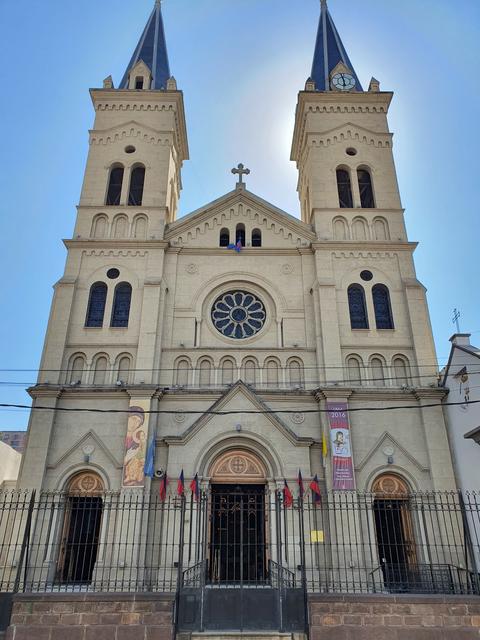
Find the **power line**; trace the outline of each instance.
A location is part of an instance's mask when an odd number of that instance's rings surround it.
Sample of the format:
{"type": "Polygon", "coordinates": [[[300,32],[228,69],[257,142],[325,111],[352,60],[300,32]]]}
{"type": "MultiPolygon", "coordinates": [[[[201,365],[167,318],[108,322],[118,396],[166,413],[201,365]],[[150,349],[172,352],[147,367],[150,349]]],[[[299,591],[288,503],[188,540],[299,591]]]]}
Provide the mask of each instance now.
{"type": "MultiPolygon", "coordinates": [[[[245,414],[248,415],[292,414],[299,413],[309,414],[324,413],[329,413],[331,409],[301,409],[259,410],[230,410],[226,411],[206,410],[182,410],[181,413],[187,415],[216,415],[221,416],[245,414]]],[[[34,411],[53,411],[78,413],[82,412],[106,414],[130,414],[130,409],[112,409],[60,407],[51,407],[24,405],[18,404],[0,403],[0,408],[16,408],[34,411]]],[[[351,407],[341,410],[349,413],[367,411],[372,412],[402,410],[407,409],[440,408],[446,406],[460,406],[471,405],[480,403],[480,399],[471,401],[446,403],[434,403],[396,406],[378,407],[351,407]]],[[[179,413],[179,409],[172,410],[145,410],[144,414],[167,415],[174,415],[179,413]]]]}

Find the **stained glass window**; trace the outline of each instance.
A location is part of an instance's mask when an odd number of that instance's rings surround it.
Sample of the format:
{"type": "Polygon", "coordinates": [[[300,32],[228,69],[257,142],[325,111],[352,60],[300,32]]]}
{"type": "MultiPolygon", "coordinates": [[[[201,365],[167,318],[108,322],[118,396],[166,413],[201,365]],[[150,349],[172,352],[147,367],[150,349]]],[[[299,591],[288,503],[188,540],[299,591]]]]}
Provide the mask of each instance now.
{"type": "Polygon", "coordinates": [[[377,329],[393,329],[394,327],[389,294],[388,288],[382,284],[376,284],[372,289],[372,294],[375,313],[376,325],[377,329]]]}
{"type": "Polygon", "coordinates": [[[365,298],[364,289],[359,285],[355,284],[348,287],[348,299],[350,315],[351,327],[353,329],[368,329],[368,319],[365,298]]]}
{"type": "Polygon", "coordinates": [[[339,204],[340,208],[353,208],[353,202],[350,178],[348,171],[341,169],[337,169],[336,173],[337,179],[337,184],[339,200],[339,204]]]}
{"type": "Polygon", "coordinates": [[[118,284],[115,290],[112,313],[111,326],[114,327],[127,327],[128,325],[131,300],[132,289],[130,284],[124,282],[119,284],[118,284]]]}
{"type": "Polygon", "coordinates": [[[107,193],[106,201],[106,205],[119,205],[121,196],[122,186],[124,173],[124,169],[122,166],[118,166],[111,169],[108,188],[107,193]]]}
{"type": "Polygon", "coordinates": [[[142,204],[144,186],[145,172],[145,168],[142,166],[138,166],[133,168],[131,173],[129,194],[128,201],[128,205],[133,206],[141,206],[142,204]]]}
{"type": "Polygon", "coordinates": [[[219,332],[228,337],[236,339],[244,339],[253,336],[261,330],[265,322],[266,314],[265,308],[262,302],[254,295],[245,291],[240,291],[231,291],[221,296],[214,302],[211,314],[212,320],[215,327],[219,332]]]}
{"type": "Polygon", "coordinates": [[[91,286],[85,324],[86,327],[102,327],[103,323],[105,308],[107,293],[107,285],[102,282],[97,282],[91,286]]]}

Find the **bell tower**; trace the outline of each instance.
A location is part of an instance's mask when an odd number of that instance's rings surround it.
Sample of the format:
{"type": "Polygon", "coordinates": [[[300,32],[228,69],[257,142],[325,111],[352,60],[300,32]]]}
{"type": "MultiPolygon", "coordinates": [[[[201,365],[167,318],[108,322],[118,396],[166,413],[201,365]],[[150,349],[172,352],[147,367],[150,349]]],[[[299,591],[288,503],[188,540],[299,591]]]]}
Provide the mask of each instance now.
{"type": "Polygon", "coordinates": [[[341,40],[325,0],[321,0],[321,12],[311,74],[298,97],[291,157],[296,162],[299,173],[298,188],[302,220],[315,226],[318,236],[326,240],[334,237],[333,220],[340,212],[349,224],[359,209],[372,212],[381,210],[388,218],[393,237],[397,240],[406,239],[392,150],[392,135],[388,129],[387,114],[393,93],[380,91],[379,82],[372,78],[368,90],[364,90],[341,40]]]}

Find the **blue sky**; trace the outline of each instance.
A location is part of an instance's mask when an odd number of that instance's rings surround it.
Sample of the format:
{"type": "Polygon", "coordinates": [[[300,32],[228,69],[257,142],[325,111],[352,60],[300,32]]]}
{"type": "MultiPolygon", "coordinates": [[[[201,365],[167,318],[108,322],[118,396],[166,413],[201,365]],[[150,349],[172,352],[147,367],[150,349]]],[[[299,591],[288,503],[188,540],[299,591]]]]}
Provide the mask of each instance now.
{"type": "MultiPolygon", "coordinates": [[[[3,309],[0,319],[0,369],[35,369],[39,362],[51,302],[52,286],[62,275],[66,251],[60,240],[72,235],[87,151],[88,130],[94,122],[88,87],[99,86],[109,73],[118,84],[152,7],[154,0],[0,0],[2,79],[1,209],[3,309]]],[[[330,11],[364,87],[374,75],[384,89],[396,92],[388,120],[394,135],[396,165],[409,237],[421,243],[415,254],[418,277],[426,285],[439,362],[448,356],[454,306],[461,310],[461,330],[474,332],[471,341],[480,345],[478,184],[480,180],[476,162],[480,147],[478,62],[480,55],[480,3],[476,0],[329,0],[330,11]]],[[[164,0],[163,7],[171,70],[185,95],[191,161],[184,163],[180,216],[232,189],[234,181],[229,169],[241,161],[251,169],[247,188],[292,214],[299,216],[295,166],[289,159],[296,96],[310,72],[319,11],[319,0],[164,0]]],[[[16,382],[16,386],[0,384],[0,402],[30,403],[22,387],[35,381],[35,372],[1,371],[0,382],[16,382]]],[[[28,411],[0,411],[0,430],[27,427],[28,411]]]]}

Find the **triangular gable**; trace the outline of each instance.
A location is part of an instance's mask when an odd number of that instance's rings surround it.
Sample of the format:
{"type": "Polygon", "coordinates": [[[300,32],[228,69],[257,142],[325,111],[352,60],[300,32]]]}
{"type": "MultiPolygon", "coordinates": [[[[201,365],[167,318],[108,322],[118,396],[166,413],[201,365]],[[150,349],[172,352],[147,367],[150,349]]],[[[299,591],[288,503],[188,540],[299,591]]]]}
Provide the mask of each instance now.
{"type": "Polygon", "coordinates": [[[391,442],[408,460],[422,472],[427,472],[429,469],[423,465],[413,456],[386,430],[380,437],[375,444],[362,460],[357,465],[356,463],[355,468],[358,472],[362,470],[370,459],[376,452],[387,441],[391,442]]]}
{"type": "Polygon", "coordinates": [[[236,189],[168,225],[165,231],[165,239],[171,241],[181,238],[191,237],[195,238],[199,234],[203,234],[208,230],[220,228],[227,223],[232,212],[242,207],[244,217],[251,216],[252,222],[260,228],[265,226],[291,240],[297,245],[306,246],[317,239],[312,227],[249,191],[245,189],[236,189]]]}
{"type": "MultiPolygon", "coordinates": [[[[166,443],[179,444],[184,444],[190,440],[214,418],[216,414],[206,412],[216,412],[224,410],[227,404],[240,393],[252,403],[252,410],[263,411],[273,411],[251,388],[246,385],[242,381],[238,381],[219,398],[213,405],[179,436],[169,436],[164,439],[166,443]]],[[[300,437],[291,429],[286,424],[276,413],[267,413],[263,414],[277,430],[293,444],[297,446],[311,446],[314,442],[313,438],[304,437],[300,437]]]]}
{"type": "Polygon", "coordinates": [[[53,463],[48,465],[49,468],[56,468],[76,451],[85,443],[89,440],[92,440],[111,462],[114,468],[121,469],[124,465],[114,457],[110,450],[92,429],[82,436],[64,453],[53,463]]]}

